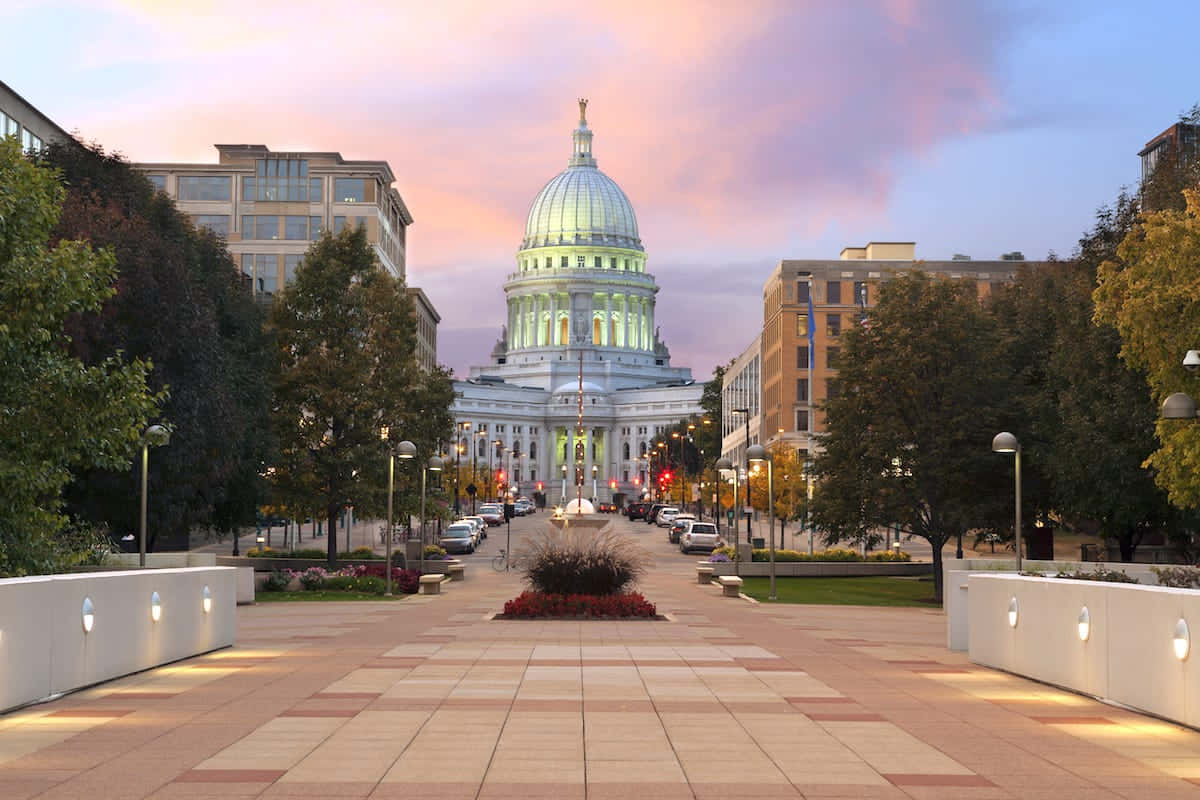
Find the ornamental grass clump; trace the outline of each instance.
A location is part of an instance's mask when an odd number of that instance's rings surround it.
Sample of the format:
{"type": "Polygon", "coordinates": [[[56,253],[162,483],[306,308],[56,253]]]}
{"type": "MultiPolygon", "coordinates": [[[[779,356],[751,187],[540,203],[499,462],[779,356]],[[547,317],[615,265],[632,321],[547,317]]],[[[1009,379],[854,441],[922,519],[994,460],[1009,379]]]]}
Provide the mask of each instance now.
{"type": "Polygon", "coordinates": [[[537,592],[558,595],[610,595],[620,593],[638,582],[649,564],[649,554],[630,539],[611,532],[568,531],[549,530],[538,535],[523,555],[523,578],[537,592]]]}

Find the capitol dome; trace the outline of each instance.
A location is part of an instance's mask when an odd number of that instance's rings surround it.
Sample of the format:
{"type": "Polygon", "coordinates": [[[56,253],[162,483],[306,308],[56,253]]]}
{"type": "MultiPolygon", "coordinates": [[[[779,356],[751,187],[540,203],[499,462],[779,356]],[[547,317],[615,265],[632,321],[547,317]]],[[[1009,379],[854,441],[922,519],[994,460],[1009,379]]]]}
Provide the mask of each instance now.
{"type": "Polygon", "coordinates": [[[591,150],[592,133],[588,128],[584,112],[586,101],[581,101],[579,127],[573,132],[574,150],[567,169],[549,181],[532,202],[528,215],[522,249],[546,246],[587,244],[642,249],[633,207],[618,184],[598,169],[591,150]]]}

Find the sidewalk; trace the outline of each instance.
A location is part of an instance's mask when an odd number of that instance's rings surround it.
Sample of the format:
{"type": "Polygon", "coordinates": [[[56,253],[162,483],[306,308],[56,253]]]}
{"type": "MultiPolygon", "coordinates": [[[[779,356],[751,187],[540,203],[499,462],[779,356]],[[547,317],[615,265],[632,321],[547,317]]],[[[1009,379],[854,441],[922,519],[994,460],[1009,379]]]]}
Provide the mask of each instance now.
{"type": "Polygon", "coordinates": [[[642,589],[672,621],[590,622],[487,621],[519,588],[516,577],[476,567],[442,597],[411,597],[391,603],[272,603],[239,609],[239,646],[102,685],[38,707],[0,717],[0,798],[84,798],[441,798],[605,800],[620,798],[1046,798],[1200,798],[1200,734],[966,662],[945,649],[941,610],[759,605],[720,597],[716,587],[699,586],[679,561],[651,574],[642,589]]]}

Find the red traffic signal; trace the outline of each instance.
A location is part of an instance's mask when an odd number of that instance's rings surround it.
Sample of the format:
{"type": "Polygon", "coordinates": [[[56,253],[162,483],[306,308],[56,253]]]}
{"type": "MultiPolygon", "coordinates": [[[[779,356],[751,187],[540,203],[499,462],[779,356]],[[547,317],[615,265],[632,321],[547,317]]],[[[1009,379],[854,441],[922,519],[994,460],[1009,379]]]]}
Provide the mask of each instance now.
{"type": "Polygon", "coordinates": [[[617,485],[617,481],[615,479],[611,479],[613,480],[610,480],[610,489],[616,489],[617,485]]]}
{"type": "Polygon", "coordinates": [[[539,492],[543,490],[543,484],[540,480],[536,485],[539,492]]]}
{"type": "Polygon", "coordinates": [[[503,482],[504,480],[504,471],[502,470],[498,470],[497,474],[497,478],[498,482],[503,482]]]}
{"type": "Polygon", "coordinates": [[[671,474],[668,472],[663,472],[660,479],[664,482],[669,482],[671,479],[671,474]]]}

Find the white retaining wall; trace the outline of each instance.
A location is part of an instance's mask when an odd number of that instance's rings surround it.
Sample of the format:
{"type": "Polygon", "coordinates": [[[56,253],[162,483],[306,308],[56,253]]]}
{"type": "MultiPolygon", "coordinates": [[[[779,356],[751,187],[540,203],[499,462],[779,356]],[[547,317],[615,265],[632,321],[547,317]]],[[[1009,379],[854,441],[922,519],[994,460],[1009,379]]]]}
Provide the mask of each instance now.
{"type": "Polygon", "coordinates": [[[969,578],[969,660],[1132,707],[1194,727],[1200,727],[1200,655],[1195,638],[1200,632],[1200,591],[1122,584],[990,574],[970,574],[969,578]],[[1189,625],[1193,650],[1185,660],[1177,658],[1174,649],[1174,628],[1181,617],[1189,625]],[[1091,620],[1088,640],[1078,636],[1078,617],[1086,605],[1091,620]],[[1016,598],[1018,611],[1016,627],[1009,626],[1008,612],[1011,599],[1016,598]]]}
{"type": "Polygon", "coordinates": [[[234,644],[236,630],[236,569],[214,567],[85,573],[0,579],[0,711],[176,660],[234,644]],[[90,598],[94,610],[92,631],[84,631],[82,611],[85,598],[90,598]],[[152,593],[160,595],[161,615],[157,623],[151,617],[152,593]],[[211,592],[211,610],[205,614],[202,601],[204,586],[211,592]]]}

